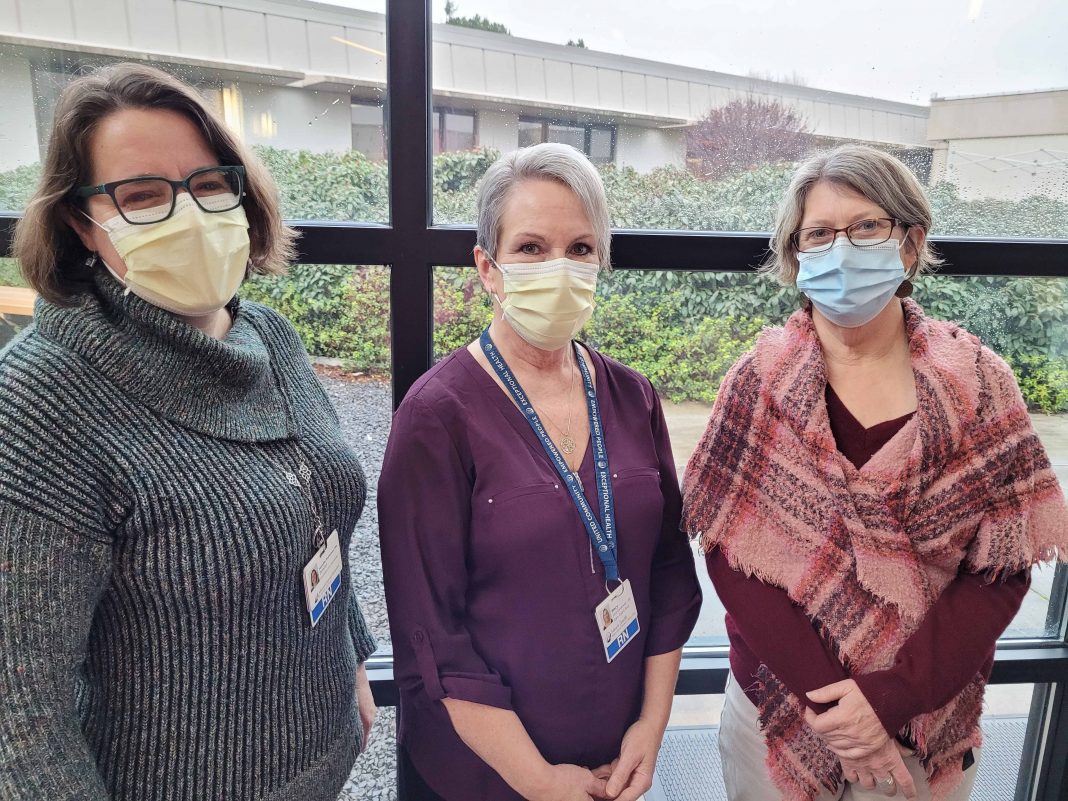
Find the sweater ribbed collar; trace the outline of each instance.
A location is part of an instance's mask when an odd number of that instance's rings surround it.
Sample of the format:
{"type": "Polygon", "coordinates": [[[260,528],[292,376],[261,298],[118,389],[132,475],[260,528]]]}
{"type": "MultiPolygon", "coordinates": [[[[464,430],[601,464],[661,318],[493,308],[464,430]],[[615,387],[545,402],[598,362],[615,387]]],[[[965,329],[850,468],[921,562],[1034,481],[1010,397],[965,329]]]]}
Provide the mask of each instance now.
{"type": "Polygon", "coordinates": [[[258,324],[257,309],[238,306],[231,330],[224,340],[217,340],[167,312],[126,291],[119,282],[102,270],[95,276],[93,285],[70,307],[61,307],[39,300],[35,309],[35,324],[42,336],[76,353],[125,393],[170,421],[215,438],[248,442],[278,440],[295,436],[296,428],[290,406],[271,361],[277,359],[258,324]]]}

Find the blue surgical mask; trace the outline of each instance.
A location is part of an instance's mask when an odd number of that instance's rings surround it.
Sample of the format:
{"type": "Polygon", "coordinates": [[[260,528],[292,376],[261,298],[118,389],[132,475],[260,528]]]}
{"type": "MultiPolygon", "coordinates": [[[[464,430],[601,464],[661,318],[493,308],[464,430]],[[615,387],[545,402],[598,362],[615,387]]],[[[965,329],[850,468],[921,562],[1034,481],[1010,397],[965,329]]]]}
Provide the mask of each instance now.
{"type": "Polygon", "coordinates": [[[888,304],[905,277],[903,263],[900,256],[900,242],[892,239],[878,245],[858,247],[843,236],[836,240],[830,249],[817,253],[798,252],[799,270],[796,285],[826,318],[836,325],[847,328],[859,327],[874,319],[888,304]]]}

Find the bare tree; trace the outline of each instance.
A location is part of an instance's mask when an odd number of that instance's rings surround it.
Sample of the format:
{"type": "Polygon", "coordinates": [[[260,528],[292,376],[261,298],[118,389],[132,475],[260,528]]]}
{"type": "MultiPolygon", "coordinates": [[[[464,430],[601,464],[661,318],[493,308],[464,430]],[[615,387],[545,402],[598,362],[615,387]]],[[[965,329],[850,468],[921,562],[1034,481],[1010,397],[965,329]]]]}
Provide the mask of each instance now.
{"type": "Polygon", "coordinates": [[[687,161],[698,177],[714,180],[767,164],[796,160],[805,154],[811,145],[809,130],[802,116],[792,109],[775,100],[759,99],[751,96],[732,101],[721,107],[713,109],[688,132],[687,161]]]}

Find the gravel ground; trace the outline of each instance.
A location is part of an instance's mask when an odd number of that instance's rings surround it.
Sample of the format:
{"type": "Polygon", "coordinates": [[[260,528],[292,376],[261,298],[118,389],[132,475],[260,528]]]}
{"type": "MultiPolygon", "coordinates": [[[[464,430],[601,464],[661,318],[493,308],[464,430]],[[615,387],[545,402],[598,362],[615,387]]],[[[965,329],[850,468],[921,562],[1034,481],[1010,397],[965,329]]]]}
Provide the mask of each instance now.
{"type": "MultiPolygon", "coordinates": [[[[352,538],[350,557],[354,586],[365,615],[379,643],[379,653],[390,650],[390,644],[378,543],[377,486],[391,419],[391,390],[388,384],[374,381],[353,381],[320,372],[320,378],[327,393],[337,410],[345,436],[358,455],[366,475],[368,486],[367,503],[352,538]]],[[[359,759],[338,801],[395,801],[397,797],[395,778],[396,763],[395,744],[396,709],[383,707],[379,712],[369,748],[359,759]]]]}

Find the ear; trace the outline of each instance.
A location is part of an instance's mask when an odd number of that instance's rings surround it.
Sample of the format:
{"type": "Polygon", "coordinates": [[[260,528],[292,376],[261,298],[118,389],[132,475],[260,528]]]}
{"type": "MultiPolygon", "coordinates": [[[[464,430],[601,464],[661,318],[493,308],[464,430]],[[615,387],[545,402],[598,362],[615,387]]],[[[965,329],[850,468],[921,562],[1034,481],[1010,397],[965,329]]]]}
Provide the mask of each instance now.
{"type": "Polygon", "coordinates": [[[902,243],[902,259],[906,270],[912,270],[917,261],[918,256],[924,245],[926,238],[926,232],[924,228],[920,226],[912,226],[909,229],[902,243]]]}
{"type": "Polygon", "coordinates": [[[74,232],[88,251],[95,253],[97,248],[93,240],[93,236],[92,223],[90,222],[70,204],[65,204],[60,212],[63,220],[74,232]]]}
{"type": "Polygon", "coordinates": [[[473,251],[475,263],[480,281],[487,292],[500,294],[503,290],[500,271],[495,267],[487,252],[480,247],[476,245],[473,251]]]}

